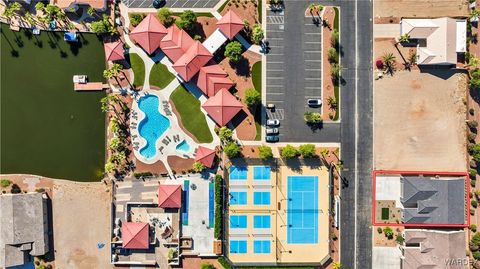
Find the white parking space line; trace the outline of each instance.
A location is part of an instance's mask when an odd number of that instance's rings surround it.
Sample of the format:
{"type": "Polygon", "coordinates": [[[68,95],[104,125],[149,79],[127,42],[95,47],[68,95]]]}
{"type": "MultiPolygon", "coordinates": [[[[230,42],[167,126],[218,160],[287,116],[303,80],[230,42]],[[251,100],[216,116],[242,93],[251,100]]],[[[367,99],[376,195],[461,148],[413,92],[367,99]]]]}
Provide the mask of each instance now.
{"type": "Polygon", "coordinates": [[[274,80],[280,79],[284,79],[284,77],[280,76],[281,77],[273,76],[268,76],[267,79],[276,79],[274,80]]]}
{"type": "Polygon", "coordinates": [[[268,87],[277,88],[282,87],[285,85],[271,84],[267,84],[267,89],[268,87]]]}
{"type": "Polygon", "coordinates": [[[321,53],[321,51],[303,51],[306,53],[321,53]]]}
{"type": "Polygon", "coordinates": [[[305,89],[321,89],[321,87],[319,86],[315,87],[305,87],[305,89]]]}
{"type": "Polygon", "coordinates": [[[321,33],[308,32],[310,33],[306,33],[304,34],[311,35],[321,35],[321,33]]]}
{"type": "Polygon", "coordinates": [[[308,68],[304,70],[308,71],[321,71],[321,69],[310,68],[308,68]]]}
{"type": "Polygon", "coordinates": [[[277,53],[273,54],[275,53],[270,53],[267,55],[274,56],[282,56],[285,54],[279,54],[277,53]]]}
{"type": "Polygon", "coordinates": [[[321,62],[321,60],[304,60],[307,62],[321,62]]]}
{"type": "Polygon", "coordinates": [[[172,7],[175,6],[175,4],[180,0],[177,0],[171,5],[172,7]]]}
{"type": "Polygon", "coordinates": [[[267,72],[275,72],[284,71],[284,69],[268,69],[267,72]]]}
{"type": "Polygon", "coordinates": [[[321,80],[321,78],[304,78],[307,80],[321,80]]]}
{"type": "Polygon", "coordinates": [[[209,4],[211,0],[209,0],[202,6],[204,7],[208,4],[209,4]]]}
{"type": "Polygon", "coordinates": [[[268,39],[272,40],[282,40],[285,38],[281,37],[272,37],[268,39]]]}
{"type": "Polygon", "coordinates": [[[138,6],[140,7],[144,6],[143,5],[146,1],[147,0],[143,0],[141,4],[138,6]]]}
{"type": "Polygon", "coordinates": [[[182,8],[185,6],[188,1],[189,0],[185,1],[183,5],[182,4],[182,8]]]}
{"type": "Polygon", "coordinates": [[[277,64],[282,64],[285,62],[278,62],[268,61],[267,59],[267,65],[268,63],[277,64]]]}
{"type": "Polygon", "coordinates": [[[267,28],[267,33],[270,32],[285,32],[282,30],[268,30],[267,28]]]}
{"type": "Polygon", "coordinates": [[[310,44],[321,44],[321,42],[319,41],[306,41],[303,43],[310,44]]]}
{"type": "Polygon", "coordinates": [[[286,93],[272,92],[267,92],[267,95],[283,95],[286,93]]]}

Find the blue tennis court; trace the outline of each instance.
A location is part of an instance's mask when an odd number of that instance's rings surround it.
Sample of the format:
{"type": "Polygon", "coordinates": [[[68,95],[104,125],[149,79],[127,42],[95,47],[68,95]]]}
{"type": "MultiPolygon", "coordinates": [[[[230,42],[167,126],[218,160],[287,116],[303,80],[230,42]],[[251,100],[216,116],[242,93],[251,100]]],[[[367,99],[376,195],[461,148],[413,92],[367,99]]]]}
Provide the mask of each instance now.
{"type": "Polygon", "coordinates": [[[245,215],[231,215],[230,218],[230,228],[247,228],[247,216],[245,215]]]}
{"type": "Polygon", "coordinates": [[[230,205],[246,205],[247,203],[247,192],[243,191],[239,192],[234,191],[230,191],[230,205]]]}
{"type": "Polygon", "coordinates": [[[230,180],[246,180],[247,178],[247,176],[248,168],[244,166],[231,166],[230,169],[230,177],[229,175],[230,180]]]}
{"type": "Polygon", "coordinates": [[[270,174],[271,170],[270,166],[255,166],[254,169],[254,180],[270,180],[270,174]]]}
{"type": "Polygon", "coordinates": [[[287,211],[287,219],[288,223],[287,234],[287,240],[288,244],[318,244],[318,176],[288,176],[288,191],[287,196],[288,200],[287,211]]]}

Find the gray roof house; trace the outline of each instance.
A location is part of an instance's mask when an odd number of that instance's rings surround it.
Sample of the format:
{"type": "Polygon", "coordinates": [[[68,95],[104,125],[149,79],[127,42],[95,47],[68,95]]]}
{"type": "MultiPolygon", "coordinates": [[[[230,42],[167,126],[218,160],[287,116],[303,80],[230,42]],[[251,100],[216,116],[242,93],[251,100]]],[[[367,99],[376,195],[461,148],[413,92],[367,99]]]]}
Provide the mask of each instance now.
{"type": "Polygon", "coordinates": [[[26,194],[8,194],[0,195],[0,268],[13,266],[22,265],[32,260],[32,256],[38,256],[46,254],[49,250],[48,239],[48,225],[47,196],[41,193],[28,193],[26,194]]]}
{"type": "Polygon", "coordinates": [[[402,266],[403,269],[439,268],[450,269],[464,269],[469,268],[468,257],[467,259],[465,250],[466,242],[466,236],[464,230],[456,231],[451,231],[419,230],[411,230],[407,229],[405,232],[405,244],[403,247],[403,256],[401,260],[402,266]]]}
{"type": "Polygon", "coordinates": [[[401,202],[404,208],[402,212],[402,222],[408,224],[465,224],[465,196],[466,192],[465,187],[465,179],[461,177],[457,178],[443,178],[439,179],[426,177],[401,177],[401,202]]]}

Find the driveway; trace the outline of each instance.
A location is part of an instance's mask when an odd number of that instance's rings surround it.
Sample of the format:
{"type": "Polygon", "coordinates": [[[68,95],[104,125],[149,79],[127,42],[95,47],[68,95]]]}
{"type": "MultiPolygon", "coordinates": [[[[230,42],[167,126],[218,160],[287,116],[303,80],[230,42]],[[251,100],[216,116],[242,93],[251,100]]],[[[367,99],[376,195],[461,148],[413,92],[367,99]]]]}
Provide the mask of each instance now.
{"type": "MultiPolygon", "coordinates": [[[[164,7],[173,8],[213,8],[220,0],[166,0],[164,7]]],[[[130,8],[153,8],[153,0],[121,0],[125,5],[130,8]]]]}

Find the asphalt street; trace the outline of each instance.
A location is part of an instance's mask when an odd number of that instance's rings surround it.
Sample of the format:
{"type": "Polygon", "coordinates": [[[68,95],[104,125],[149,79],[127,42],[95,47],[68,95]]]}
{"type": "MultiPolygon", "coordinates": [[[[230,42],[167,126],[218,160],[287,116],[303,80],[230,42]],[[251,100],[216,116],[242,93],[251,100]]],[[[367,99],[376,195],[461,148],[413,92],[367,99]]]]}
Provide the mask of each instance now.
{"type": "Polygon", "coordinates": [[[344,163],[342,178],[340,224],[341,260],[342,268],[371,268],[372,251],[371,224],[371,173],[373,166],[373,99],[372,62],[372,3],[368,0],[346,0],[320,1],[322,5],[338,6],[340,10],[341,75],[342,79],[340,103],[341,107],[341,122],[326,124],[321,129],[313,131],[304,123],[303,118],[306,98],[312,94],[313,87],[321,85],[321,81],[318,77],[309,85],[306,78],[315,78],[314,72],[306,72],[307,67],[315,70],[315,61],[307,62],[306,60],[319,60],[313,55],[306,54],[305,50],[314,50],[304,46],[310,42],[317,41],[312,33],[313,27],[308,26],[303,14],[310,2],[303,0],[286,0],[284,13],[267,11],[267,30],[266,35],[270,48],[270,55],[267,54],[267,102],[275,103],[279,111],[268,116],[281,119],[280,142],[341,142],[341,156],[344,163]]]}

